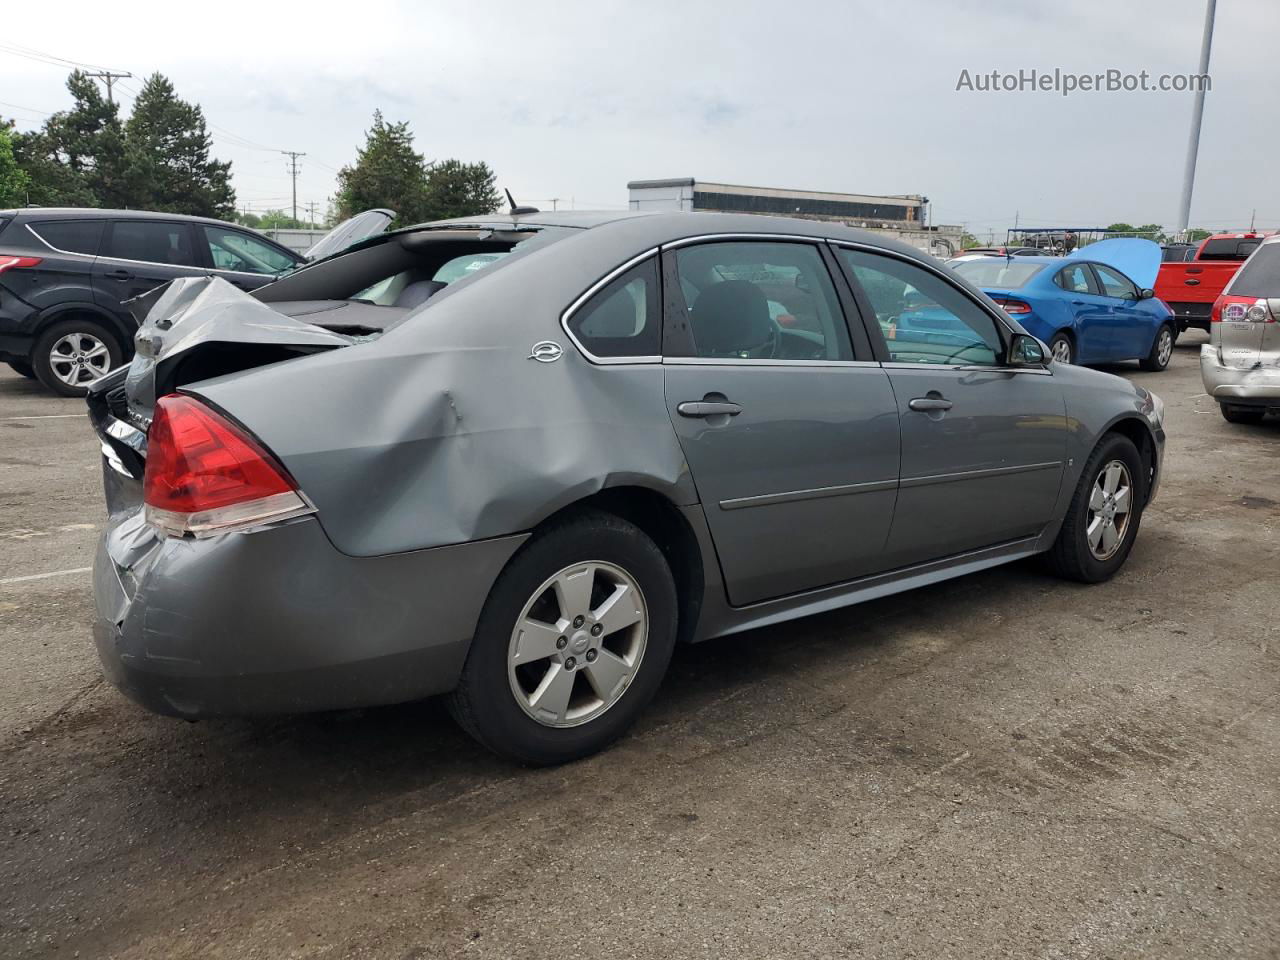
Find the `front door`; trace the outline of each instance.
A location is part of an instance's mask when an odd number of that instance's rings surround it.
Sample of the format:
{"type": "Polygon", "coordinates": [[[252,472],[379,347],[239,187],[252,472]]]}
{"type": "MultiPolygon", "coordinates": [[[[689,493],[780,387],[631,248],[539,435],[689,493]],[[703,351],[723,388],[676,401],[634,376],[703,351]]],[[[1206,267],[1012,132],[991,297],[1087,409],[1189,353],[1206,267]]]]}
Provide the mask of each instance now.
{"type": "Polygon", "coordinates": [[[1063,396],[1049,368],[1012,368],[1005,366],[1008,333],[996,317],[950,280],[908,259],[843,247],[838,253],[870,317],[869,334],[880,339],[901,422],[900,487],[885,558],[894,568],[930,561],[1039,534],[1051,518],[1063,476],[1068,427],[1063,396]],[[895,323],[903,305],[922,296],[951,319],[938,330],[906,330],[895,323]]]}
{"type": "Polygon", "coordinates": [[[1073,318],[1076,347],[1073,362],[1105,362],[1111,358],[1114,347],[1112,342],[1110,307],[1107,298],[1103,297],[1096,279],[1088,264],[1081,261],[1073,261],[1064,266],[1055,277],[1055,283],[1066,292],[1066,302],[1073,318]]]}
{"type": "Polygon", "coordinates": [[[899,453],[897,412],[887,373],[869,356],[855,356],[840,299],[819,246],[807,243],[744,240],[690,244],[665,253],[667,332],[664,342],[667,405],[702,502],[732,605],[743,605],[847,580],[884,569],[883,553],[894,510],[899,453]]]}
{"type": "Polygon", "coordinates": [[[1113,345],[1112,356],[1116,359],[1128,359],[1146,356],[1150,351],[1154,332],[1151,315],[1136,309],[1140,301],[1139,289],[1128,277],[1113,268],[1101,263],[1092,263],[1093,267],[1098,278],[1110,317],[1110,328],[1113,345]]]}

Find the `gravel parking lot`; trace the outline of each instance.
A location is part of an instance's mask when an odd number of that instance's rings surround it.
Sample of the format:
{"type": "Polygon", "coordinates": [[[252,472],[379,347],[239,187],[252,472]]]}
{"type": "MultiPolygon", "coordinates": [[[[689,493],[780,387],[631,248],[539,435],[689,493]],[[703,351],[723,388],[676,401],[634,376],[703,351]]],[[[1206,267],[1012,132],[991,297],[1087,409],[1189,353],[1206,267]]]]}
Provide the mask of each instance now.
{"type": "Polygon", "coordinates": [[[1201,390],[1194,331],[1162,375],[1116,367],[1166,398],[1169,445],[1163,486],[1125,571],[1112,583],[1090,588],[1055,581],[1024,564],[792,624],[678,650],[665,688],[633,733],[608,753],[557,770],[523,771],[480,752],[434,703],[303,718],[189,723],[147,715],[101,681],[90,637],[89,564],[103,516],[98,448],[77,400],[59,400],[3,368],[0,379],[0,799],[0,957],[809,957],[1274,957],[1280,955],[1280,661],[1276,622],[1280,560],[1280,419],[1250,428],[1226,424],[1201,390]]]}

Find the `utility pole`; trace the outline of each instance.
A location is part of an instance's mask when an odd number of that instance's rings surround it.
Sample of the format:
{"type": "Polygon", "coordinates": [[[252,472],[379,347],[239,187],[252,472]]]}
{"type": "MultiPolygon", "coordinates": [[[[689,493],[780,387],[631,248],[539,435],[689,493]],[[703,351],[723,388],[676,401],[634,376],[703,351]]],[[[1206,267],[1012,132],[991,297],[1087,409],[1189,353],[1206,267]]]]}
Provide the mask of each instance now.
{"type": "Polygon", "coordinates": [[[553,212],[557,210],[558,203],[561,198],[555,197],[557,198],[549,198],[553,205],[553,212]]]}
{"type": "Polygon", "coordinates": [[[297,221],[297,178],[299,170],[298,165],[298,159],[307,155],[303,152],[291,151],[278,151],[289,158],[289,170],[292,180],[292,217],[295,222],[297,221]]]}
{"type": "Polygon", "coordinates": [[[1200,79],[1196,90],[1185,167],[1178,226],[1179,237],[1184,240],[1189,224],[1189,217],[1196,169],[1205,95],[1205,78],[1208,74],[1217,0],[1207,0],[1206,13],[1199,66],[1200,79]]]}
{"type": "Polygon", "coordinates": [[[108,102],[114,104],[113,93],[113,84],[116,79],[133,78],[132,74],[128,72],[113,72],[108,70],[106,71],[86,72],[84,75],[90,78],[102,79],[105,83],[108,102]]]}
{"type": "Polygon", "coordinates": [[[308,202],[306,206],[308,209],[308,222],[311,228],[315,228],[316,218],[316,210],[318,206],[318,202],[313,200],[308,202]]]}

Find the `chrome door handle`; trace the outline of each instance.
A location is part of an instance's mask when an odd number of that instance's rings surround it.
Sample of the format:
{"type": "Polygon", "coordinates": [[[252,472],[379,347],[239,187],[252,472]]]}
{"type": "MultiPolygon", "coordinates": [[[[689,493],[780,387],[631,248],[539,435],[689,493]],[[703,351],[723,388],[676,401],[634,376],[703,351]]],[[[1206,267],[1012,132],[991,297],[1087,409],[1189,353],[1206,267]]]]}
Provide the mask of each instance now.
{"type": "Polygon", "coordinates": [[[911,399],[908,404],[909,408],[914,411],[945,411],[952,408],[953,403],[945,398],[931,397],[911,399]]]}
{"type": "Polygon", "coordinates": [[[682,402],[677,405],[677,412],[682,416],[692,418],[702,418],[720,415],[736,416],[740,413],[742,408],[736,403],[728,402],[707,401],[690,401],[682,402]]]}

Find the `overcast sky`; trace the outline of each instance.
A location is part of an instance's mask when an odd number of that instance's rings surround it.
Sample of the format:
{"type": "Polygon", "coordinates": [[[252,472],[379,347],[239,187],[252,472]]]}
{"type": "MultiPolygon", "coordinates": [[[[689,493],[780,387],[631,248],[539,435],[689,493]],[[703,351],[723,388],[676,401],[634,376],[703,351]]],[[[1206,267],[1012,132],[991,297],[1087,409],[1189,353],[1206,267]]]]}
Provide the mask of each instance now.
{"type": "MultiPolygon", "coordinates": [[[[28,129],[67,104],[65,69],[12,54],[13,44],[142,76],[157,69],[172,79],[180,96],[200,103],[213,129],[217,156],[233,161],[238,201],[255,210],[287,205],[290,184],[279,149],[304,150],[298,200],[326,204],[337,168],[351,160],[376,107],[392,120],[408,120],[427,157],[487,161],[522,203],[625,208],[627,180],[684,176],[723,182],[851,192],[924,194],[931,198],[935,223],[964,223],[980,235],[1019,222],[1032,226],[1175,222],[1193,97],[1188,93],[957,93],[959,73],[1020,70],[1195,72],[1206,0],[1021,0],[894,0],[890,2],[589,2],[269,2],[245,7],[163,2],[61,2],[54,29],[37,29],[42,17],[22,16],[0,36],[0,111],[28,129]]],[[[1220,229],[1245,225],[1256,207],[1259,226],[1280,227],[1280,188],[1273,173],[1280,146],[1275,100],[1280,78],[1280,4],[1272,0],[1224,0],[1219,5],[1192,223],[1220,229]]],[[[126,106],[139,79],[116,88],[126,106]]]]}

